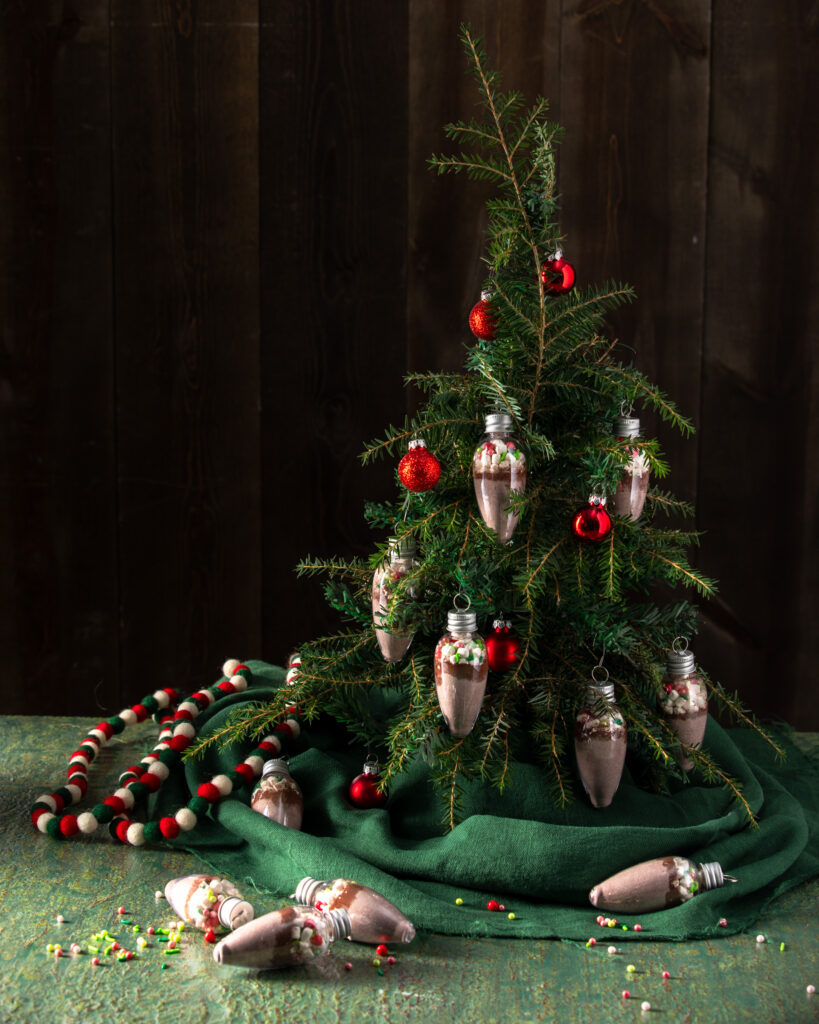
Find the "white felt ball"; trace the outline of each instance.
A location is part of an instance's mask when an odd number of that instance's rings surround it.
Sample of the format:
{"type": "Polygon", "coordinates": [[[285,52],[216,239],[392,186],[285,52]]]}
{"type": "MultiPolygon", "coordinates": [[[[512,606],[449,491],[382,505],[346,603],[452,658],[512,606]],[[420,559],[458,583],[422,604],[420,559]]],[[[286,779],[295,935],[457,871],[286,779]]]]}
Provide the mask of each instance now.
{"type": "Polygon", "coordinates": [[[136,846],[140,846],[145,843],[144,830],[144,824],[135,822],[130,825],[127,830],[126,833],[127,840],[130,845],[136,846]]]}
{"type": "Polygon", "coordinates": [[[233,784],[230,778],[222,773],[213,777],[211,781],[213,785],[217,788],[222,796],[225,796],[231,793],[233,788],[233,784]]]}
{"type": "Polygon", "coordinates": [[[158,690],[153,693],[154,698],[157,702],[159,708],[164,709],[170,704],[170,696],[162,690],[158,690]]]}
{"type": "Polygon", "coordinates": [[[178,708],[179,711],[186,711],[191,713],[195,718],[199,713],[199,708],[197,704],[189,700],[181,702],[178,708]]]}
{"type": "Polygon", "coordinates": [[[297,720],[290,718],[292,719],[287,719],[286,723],[292,731],[293,737],[294,739],[299,737],[301,730],[300,724],[297,720]]]}
{"type": "Polygon", "coordinates": [[[230,677],[230,683],[233,685],[237,692],[243,692],[247,687],[247,679],[243,676],[238,674],[230,677]]]}
{"type": "Polygon", "coordinates": [[[137,717],[131,708],[120,711],[118,716],[125,724],[127,726],[131,726],[137,722],[137,717]]]}
{"type": "Polygon", "coordinates": [[[45,812],[39,816],[37,820],[37,829],[43,833],[46,833],[47,829],[47,823],[56,816],[48,812],[45,812]]]}
{"type": "Polygon", "coordinates": [[[234,658],[235,659],[230,659],[225,662],[222,669],[224,676],[229,679],[236,673],[236,670],[241,663],[239,660],[234,658]]]}
{"type": "Polygon", "coordinates": [[[77,824],[80,831],[84,834],[92,834],[97,828],[99,823],[95,816],[90,812],[88,811],[81,814],[77,817],[77,824]]]}
{"type": "Polygon", "coordinates": [[[68,790],[72,797],[72,803],[75,803],[79,801],[82,795],[82,791],[79,787],[72,783],[68,783],[65,788],[68,790]]]}
{"type": "Polygon", "coordinates": [[[173,736],[185,736],[189,738],[194,738],[196,730],[192,723],[184,721],[180,721],[175,726],[173,732],[173,736]]]}
{"type": "Polygon", "coordinates": [[[164,780],[168,777],[170,770],[167,765],[159,761],[154,761],[147,770],[151,775],[156,775],[159,779],[164,780]]]}
{"type": "Polygon", "coordinates": [[[193,811],[188,808],[182,808],[175,813],[175,819],[181,830],[186,831],[192,830],[197,825],[197,816],[193,811]]]}
{"type": "Polygon", "coordinates": [[[256,755],[252,755],[246,758],[244,763],[250,766],[253,770],[255,774],[259,774],[263,768],[264,762],[263,758],[256,755]]]}
{"type": "Polygon", "coordinates": [[[127,809],[129,809],[133,807],[135,800],[133,792],[129,789],[123,786],[115,791],[114,795],[122,799],[127,809]]]}

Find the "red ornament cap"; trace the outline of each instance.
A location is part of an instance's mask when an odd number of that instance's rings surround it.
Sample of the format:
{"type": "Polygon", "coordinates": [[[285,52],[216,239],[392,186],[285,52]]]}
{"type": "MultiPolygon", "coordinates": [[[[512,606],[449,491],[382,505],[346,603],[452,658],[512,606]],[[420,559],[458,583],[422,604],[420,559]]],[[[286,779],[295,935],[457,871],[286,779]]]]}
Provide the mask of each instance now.
{"type": "Polygon", "coordinates": [[[557,295],[567,294],[575,285],[575,271],[572,265],[563,258],[562,251],[558,250],[553,257],[548,259],[543,263],[541,271],[541,280],[546,290],[552,294],[557,295]]]}
{"type": "Polygon", "coordinates": [[[607,499],[594,495],[590,497],[588,506],[578,511],[575,515],[572,522],[572,531],[576,537],[582,540],[594,543],[602,541],[610,534],[612,527],[612,521],[604,506],[607,499]]]}
{"type": "Polygon", "coordinates": [[[363,767],[363,772],[353,779],[349,788],[349,796],[352,803],[360,809],[370,809],[384,806],[387,802],[388,796],[387,791],[379,792],[377,787],[380,782],[379,765],[376,760],[368,760],[363,767]]]}
{"type": "Polygon", "coordinates": [[[473,334],[481,340],[491,341],[495,337],[497,326],[497,321],[489,302],[491,292],[482,292],[480,301],[474,305],[469,315],[469,327],[473,334]]]}
{"type": "Polygon", "coordinates": [[[399,479],[403,486],[413,493],[420,493],[431,490],[439,481],[441,474],[441,465],[436,456],[428,450],[423,439],[410,441],[409,450],[400,461],[398,468],[399,479]]]}

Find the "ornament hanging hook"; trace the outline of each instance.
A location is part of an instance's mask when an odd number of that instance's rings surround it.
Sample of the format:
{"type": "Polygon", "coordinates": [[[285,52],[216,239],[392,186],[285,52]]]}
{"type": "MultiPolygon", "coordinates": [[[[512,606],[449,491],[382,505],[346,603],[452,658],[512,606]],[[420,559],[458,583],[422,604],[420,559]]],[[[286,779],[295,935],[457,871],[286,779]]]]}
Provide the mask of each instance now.
{"type": "Polygon", "coordinates": [[[673,641],[671,645],[671,650],[678,654],[684,654],[688,649],[689,644],[687,638],[682,636],[677,636],[673,641]]]}
{"type": "Polygon", "coordinates": [[[592,669],[591,676],[594,682],[598,685],[603,685],[609,681],[609,673],[603,664],[605,656],[605,645],[599,661],[592,669]],[[598,678],[596,674],[599,672],[605,672],[605,678],[598,678]]]}
{"type": "Polygon", "coordinates": [[[460,590],[453,599],[453,607],[460,612],[467,612],[471,607],[471,600],[468,595],[465,594],[460,590]],[[466,602],[464,607],[459,606],[458,601],[459,599],[466,602]]]}
{"type": "Polygon", "coordinates": [[[620,413],[621,417],[625,418],[629,418],[632,416],[633,408],[633,402],[627,399],[623,399],[620,405],[620,413]],[[628,409],[625,408],[628,402],[628,409]]]}

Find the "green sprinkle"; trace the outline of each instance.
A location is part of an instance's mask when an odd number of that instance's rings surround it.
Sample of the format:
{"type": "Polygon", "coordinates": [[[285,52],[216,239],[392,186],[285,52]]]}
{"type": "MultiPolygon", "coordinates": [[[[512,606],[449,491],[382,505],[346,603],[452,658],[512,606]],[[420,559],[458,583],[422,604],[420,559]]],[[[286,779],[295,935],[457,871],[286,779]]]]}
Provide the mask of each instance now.
{"type": "Polygon", "coordinates": [[[141,929],[140,930],[140,926],[136,925],[135,924],[132,928],[132,932],[137,933],[139,933],[141,929]]]}
{"type": "Polygon", "coordinates": [[[127,925],[132,924],[132,921],[128,919],[125,919],[123,918],[121,923],[127,925]]]}
{"type": "Polygon", "coordinates": [[[624,925],[622,927],[623,932],[624,931],[628,931],[628,927],[624,925]]]}
{"type": "Polygon", "coordinates": [[[181,953],[181,949],[177,948],[167,949],[163,950],[163,955],[175,955],[181,953]]]}
{"type": "Polygon", "coordinates": [[[780,952],[784,951],[786,947],[786,943],[782,942],[780,944],[780,952]]]}
{"type": "Polygon", "coordinates": [[[169,942],[169,938],[166,934],[166,936],[159,936],[157,940],[158,942],[162,942],[166,943],[169,942]]]}
{"type": "Polygon", "coordinates": [[[99,948],[100,947],[96,946],[89,945],[88,948],[89,951],[95,954],[99,952],[99,948]]]}
{"type": "Polygon", "coordinates": [[[165,962],[163,962],[161,966],[162,971],[163,970],[165,970],[168,968],[168,964],[165,962]]]}
{"type": "Polygon", "coordinates": [[[169,929],[165,928],[159,928],[155,929],[156,933],[162,935],[168,935],[169,933],[169,929]]]}

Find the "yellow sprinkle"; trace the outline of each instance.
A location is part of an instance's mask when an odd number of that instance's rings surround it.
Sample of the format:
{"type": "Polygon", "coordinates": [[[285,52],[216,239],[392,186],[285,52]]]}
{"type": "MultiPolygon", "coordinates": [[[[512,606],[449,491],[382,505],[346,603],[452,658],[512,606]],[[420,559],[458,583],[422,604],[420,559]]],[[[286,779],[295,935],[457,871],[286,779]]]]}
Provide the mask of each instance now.
{"type": "Polygon", "coordinates": [[[462,906],[464,902],[462,898],[459,897],[455,899],[455,904],[458,906],[462,906]]]}
{"type": "Polygon", "coordinates": [[[380,958],[376,957],[374,957],[372,961],[373,966],[379,967],[381,963],[381,962],[380,958]]]}
{"type": "Polygon", "coordinates": [[[626,968],[627,972],[631,973],[635,972],[636,968],[633,964],[629,964],[626,968]]]}
{"type": "Polygon", "coordinates": [[[515,920],[516,916],[514,912],[511,912],[507,915],[509,920],[515,920]]]}

